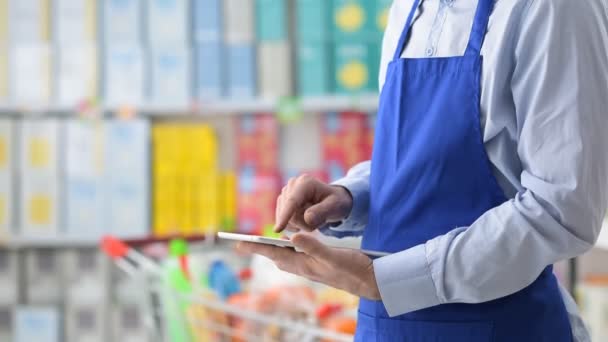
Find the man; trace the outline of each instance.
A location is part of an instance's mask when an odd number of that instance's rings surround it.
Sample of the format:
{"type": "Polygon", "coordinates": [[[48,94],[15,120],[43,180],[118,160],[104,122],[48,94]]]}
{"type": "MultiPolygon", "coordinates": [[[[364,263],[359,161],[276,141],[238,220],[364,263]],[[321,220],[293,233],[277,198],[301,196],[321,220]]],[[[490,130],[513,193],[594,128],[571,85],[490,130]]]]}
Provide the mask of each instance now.
{"type": "Polygon", "coordinates": [[[327,248],[306,234],[295,234],[293,242],[303,253],[267,246],[242,243],[239,248],[271,257],[282,269],[361,295],[356,339],[360,341],[567,341],[588,339],[571,298],[559,287],[551,269],[554,262],[586,253],[597,239],[607,203],[608,175],[607,139],[608,81],[608,26],[605,6],[601,0],[394,0],[384,39],[380,81],[381,93],[372,162],[356,166],[347,177],[330,186],[304,175],[289,182],[278,199],[276,228],[309,231],[320,228],[327,234],[339,235],[363,233],[363,248],[393,253],[373,261],[363,254],[327,248]]]}

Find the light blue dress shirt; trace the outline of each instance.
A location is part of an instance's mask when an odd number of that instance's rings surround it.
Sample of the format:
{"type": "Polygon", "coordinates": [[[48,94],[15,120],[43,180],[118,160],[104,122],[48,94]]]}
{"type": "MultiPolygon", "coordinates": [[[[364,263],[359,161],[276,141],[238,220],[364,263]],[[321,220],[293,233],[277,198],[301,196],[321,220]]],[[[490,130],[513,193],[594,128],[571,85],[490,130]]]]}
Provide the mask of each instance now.
{"type": "MultiPolygon", "coordinates": [[[[492,300],[517,292],[533,282],[547,265],[579,255],[591,249],[598,237],[608,200],[608,87],[608,21],[603,0],[498,0],[492,15],[482,51],[483,65],[481,107],[483,140],[496,178],[510,200],[486,213],[469,227],[461,227],[418,246],[374,261],[375,275],[385,307],[391,316],[446,303],[478,303],[492,300]]],[[[478,0],[425,0],[418,10],[404,57],[433,57],[462,55],[465,50],[478,0]]],[[[332,235],[360,233],[366,227],[369,204],[369,161],[350,169],[348,176],[334,183],[345,187],[353,194],[354,204],[351,214],[343,223],[326,232],[332,235]]],[[[380,82],[382,88],[388,65],[414,0],[399,0],[393,2],[383,43],[380,82]]],[[[589,341],[588,335],[577,312],[576,305],[566,291],[562,291],[576,341],[589,341]]]]}

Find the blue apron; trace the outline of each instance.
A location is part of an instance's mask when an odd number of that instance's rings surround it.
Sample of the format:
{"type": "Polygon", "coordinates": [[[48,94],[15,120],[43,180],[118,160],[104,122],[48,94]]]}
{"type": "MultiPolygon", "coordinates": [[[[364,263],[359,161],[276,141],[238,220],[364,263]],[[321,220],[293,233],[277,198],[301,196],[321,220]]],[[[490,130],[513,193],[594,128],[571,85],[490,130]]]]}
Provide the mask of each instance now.
{"type": "MultiPolygon", "coordinates": [[[[480,0],[478,6],[465,56],[442,58],[400,59],[400,55],[405,47],[412,20],[421,0],[415,0],[392,61],[388,66],[386,81],[381,94],[371,170],[369,223],[363,235],[363,249],[399,252],[426,242],[455,228],[469,226],[483,214],[507,200],[493,175],[485,150],[480,129],[480,87],[482,59],[480,51],[494,3],[494,0],[480,0]]],[[[445,304],[389,318],[382,302],[360,299],[356,341],[464,341],[468,342],[487,341],[519,342],[524,341],[572,341],[567,313],[550,265],[531,285],[515,294],[482,304],[445,304]]]]}

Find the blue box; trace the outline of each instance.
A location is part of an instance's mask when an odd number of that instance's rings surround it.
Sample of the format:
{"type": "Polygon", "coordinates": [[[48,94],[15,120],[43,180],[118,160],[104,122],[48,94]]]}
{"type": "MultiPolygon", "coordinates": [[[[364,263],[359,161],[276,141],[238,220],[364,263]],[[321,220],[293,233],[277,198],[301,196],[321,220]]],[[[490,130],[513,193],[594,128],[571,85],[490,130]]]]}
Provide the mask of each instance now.
{"type": "Polygon", "coordinates": [[[208,42],[218,42],[222,40],[223,29],[222,2],[221,0],[193,0],[193,10],[194,14],[193,31],[194,29],[193,35],[194,41],[199,43],[208,42]]]}
{"type": "Polygon", "coordinates": [[[195,50],[196,67],[195,96],[200,100],[218,99],[225,95],[225,79],[224,56],[224,47],[222,41],[210,41],[197,44],[195,50]]]}
{"type": "Polygon", "coordinates": [[[139,44],[143,41],[142,34],[143,29],[142,18],[142,0],[103,0],[102,3],[102,41],[109,45],[122,44],[139,44]]]}
{"type": "Polygon", "coordinates": [[[228,63],[228,74],[227,95],[231,98],[248,98],[256,96],[256,50],[253,44],[242,44],[238,45],[227,45],[228,63]]]}
{"type": "Polygon", "coordinates": [[[13,323],[14,333],[13,337],[15,342],[30,342],[34,341],[55,342],[60,341],[60,328],[61,322],[59,310],[53,307],[18,307],[15,314],[15,318],[13,323]]]}

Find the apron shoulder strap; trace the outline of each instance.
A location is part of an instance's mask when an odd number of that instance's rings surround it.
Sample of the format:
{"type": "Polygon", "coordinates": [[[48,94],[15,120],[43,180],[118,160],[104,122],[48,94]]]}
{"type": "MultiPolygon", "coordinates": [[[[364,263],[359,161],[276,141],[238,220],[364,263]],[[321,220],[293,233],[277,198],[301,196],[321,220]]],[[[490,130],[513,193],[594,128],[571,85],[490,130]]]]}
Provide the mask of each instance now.
{"type": "Polygon", "coordinates": [[[408,16],[407,20],[403,29],[395,51],[394,53],[393,60],[398,60],[401,56],[401,55],[405,48],[408,39],[414,16],[422,0],[414,0],[412,8],[408,16]]]}
{"type": "Polygon", "coordinates": [[[481,49],[486,33],[490,16],[494,6],[495,0],[479,0],[468,44],[465,52],[465,56],[479,56],[481,52],[481,49]]]}

